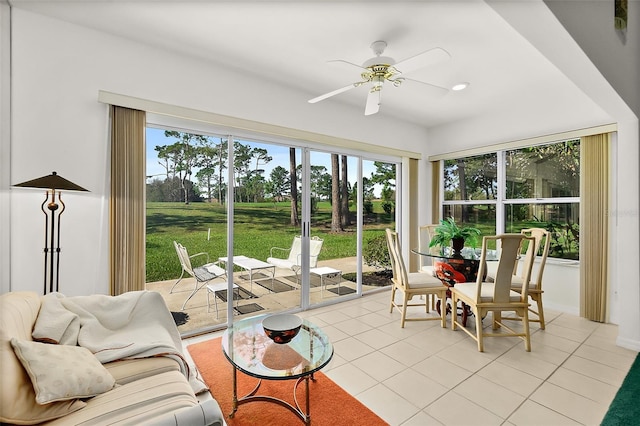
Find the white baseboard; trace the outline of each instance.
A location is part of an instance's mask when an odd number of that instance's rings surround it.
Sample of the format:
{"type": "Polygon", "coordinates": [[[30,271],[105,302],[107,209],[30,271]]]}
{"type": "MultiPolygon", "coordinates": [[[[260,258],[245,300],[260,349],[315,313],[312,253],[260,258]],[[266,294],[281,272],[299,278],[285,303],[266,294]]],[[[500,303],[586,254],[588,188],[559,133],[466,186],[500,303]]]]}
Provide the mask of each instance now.
{"type": "Polygon", "coordinates": [[[616,340],[616,344],[624,348],[634,350],[640,352],[640,342],[639,340],[635,340],[624,338],[623,338],[619,336],[616,340]]]}

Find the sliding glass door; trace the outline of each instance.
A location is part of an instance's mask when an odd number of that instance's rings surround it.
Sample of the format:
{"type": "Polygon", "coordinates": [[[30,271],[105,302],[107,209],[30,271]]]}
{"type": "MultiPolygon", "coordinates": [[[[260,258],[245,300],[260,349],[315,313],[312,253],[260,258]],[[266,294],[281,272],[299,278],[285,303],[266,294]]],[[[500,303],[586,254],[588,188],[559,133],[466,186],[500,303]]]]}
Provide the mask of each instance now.
{"type": "Polygon", "coordinates": [[[225,276],[219,268],[215,268],[219,258],[227,253],[227,180],[226,176],[228,139],[224,137],[174,129],[148,127],[146,133],[146,289],[160,292],[171,311],[181,333],[186,334],[204,328],[226,323],[227,318],[225,306],[226,292],[219,284],[225,283],[225,276]],[[184,247],[187,256],[179,257],[179,247],[184,247]],[[215,291],[209,291],[207,284],[217,286],[215,291]]]}
{"type": "Polygon", "coordinates": [[[301,156],[303,151],[299,148],[247,139],[234,138],[233,159],[233,253],[235,270],[234,281],[242,293],[235,309],[236,314],[245,315],[298,309],[301,305],[302,272],[300,262],[302,255],[302,241],[301,210],[303,201],[301,196],[301,156]]]}
{"type": "Polygon", "coordinates": [[[385,227],[395,228],[396,206],[395,197],[397,164],[371,160],[355,154],[309,147],[302,141],[266,140],[204,132],[148,127],[147,135],[147,289],[161,292],[179,324],[179,330],[185,335],[222,327],[242,317],[274,312],[303,310],[315,305],[333,303],[389,285],[388,262],[384,232],[385,227]],[[178,243],[188,250],[188,267],[179,257],[175,249],[178,243]]]}

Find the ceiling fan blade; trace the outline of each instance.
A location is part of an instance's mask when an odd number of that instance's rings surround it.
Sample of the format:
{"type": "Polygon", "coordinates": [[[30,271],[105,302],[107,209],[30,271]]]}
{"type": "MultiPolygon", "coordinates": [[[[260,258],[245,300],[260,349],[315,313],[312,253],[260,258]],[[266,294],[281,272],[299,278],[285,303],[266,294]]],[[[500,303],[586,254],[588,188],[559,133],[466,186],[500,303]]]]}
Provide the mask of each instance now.
{"type": "Polygon", "coordinates": [[[361,72],[364,71],[369,71],[368,69],[363,67],[360,65],[350,62],[343,60],[331,60],[327,62],[330,63],[335,63],[342,64],[346,64],[350,66],[355,67],[361,70],[361,72]]]}
{"type": "Polygon", "coordinates": [[[365,82],[356,82],[344,87],[338,89],[319,96],[315,98],[308,100],[308,103],[315,103],[336,95],[342,93],[359,86],[363,84],[365,82]]]}
{"type": "Polygon", "coordinates": [[[402,74],[406,73],[425,67],[439,63],[450,59],[451,55],[445,50],[441,48],[434,48],[403,60],[392,66],[397,71],[402,74]]]}
{"type": "Polygon", "coordinates": [[[382,86],[378,86],[376,87],[372,87],[368,94],[366,103],[365,112],[365,116],[374,114],[378,112],[380,106],[381,100],[382,86]]]}
{"type": "Polygon", "coordinates": [[[402,77],[404,81],[408,81],[413,83],[417,83],[423,85],[428,86],[430,90],[434,92],[434,94],[443,95],[449,92],[449,89],[446,88],[441,86],[429,83],[414,79],[406,78],[402,77]]]}

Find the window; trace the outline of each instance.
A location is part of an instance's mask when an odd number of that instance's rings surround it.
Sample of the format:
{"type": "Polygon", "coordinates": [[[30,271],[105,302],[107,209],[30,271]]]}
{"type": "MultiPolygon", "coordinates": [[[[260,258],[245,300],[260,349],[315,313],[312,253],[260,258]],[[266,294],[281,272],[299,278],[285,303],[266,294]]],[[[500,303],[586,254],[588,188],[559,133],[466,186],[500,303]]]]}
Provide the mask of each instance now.
{"type": "Polygon", "coordinates": [[[498,197],[498,180],[497,153],[492,153],[479,156],[449,160],[445,160],[444,171],[444,192],[445,202],[443,208],[443,217],[453,217],[458,223],[472,225],[481,230],[483,235],[494,235],[496,231],[496,201],[498,197]]]}
{"type": "Polygon", "coordinates": [[[471,157],[445,160],[443,171],[444,198],[443,205],[443,217],[452,217],[458,222],[477,227],[486,235],[502,232],[520,232],[522,228],[541,227],[551,231],[552,237],[549,256],[558,258],[579,259],[580,151],[580,140],[576,139],[550,144],[497,152],[471,157]]]}

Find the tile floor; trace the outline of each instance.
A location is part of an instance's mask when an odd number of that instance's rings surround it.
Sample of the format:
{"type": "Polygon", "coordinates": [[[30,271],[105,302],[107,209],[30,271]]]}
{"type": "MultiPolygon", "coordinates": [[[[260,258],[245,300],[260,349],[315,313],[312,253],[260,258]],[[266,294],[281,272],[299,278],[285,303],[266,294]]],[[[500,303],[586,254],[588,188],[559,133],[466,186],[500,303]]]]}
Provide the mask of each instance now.
{"type": "MultiPolygon", "coordinates": [[[[299,313],[324,329],[334,345],[335,355],[323,372],[391,425],[599,425],[638,352],[616,346],[617,326],[592,322],[569,314],[546,311],[547,330],[540,330],[537,323],[532,323],[532,351],[528,354],[519,338],[485,338],[485,353],[479,353],[475,342],[462,331],[451,331],[448,317],[447,329],[440,328],[439,321],[407,322],[404,329],[400,328],[399,312],[389,313],[389,290],[346,302],[299,313]]],[[[184,346],[222,333],[185,339],[184,346]]],[[[412,308],[411,316],[420,315],[419,308],[412,308]]],[[[485,327],[491,324],[487,317],[485,327]]]]}

